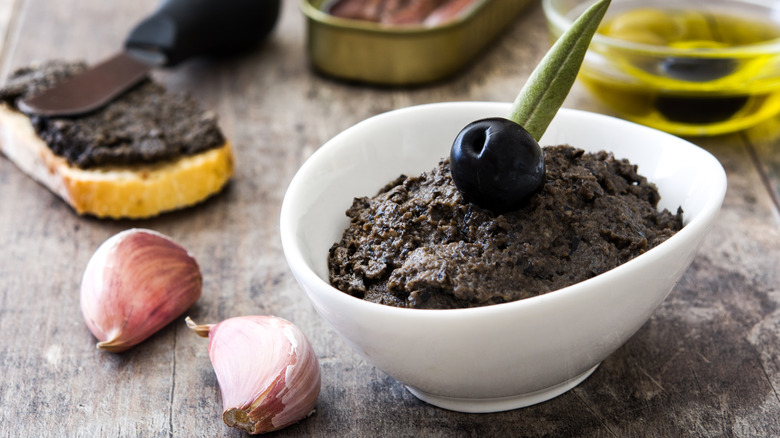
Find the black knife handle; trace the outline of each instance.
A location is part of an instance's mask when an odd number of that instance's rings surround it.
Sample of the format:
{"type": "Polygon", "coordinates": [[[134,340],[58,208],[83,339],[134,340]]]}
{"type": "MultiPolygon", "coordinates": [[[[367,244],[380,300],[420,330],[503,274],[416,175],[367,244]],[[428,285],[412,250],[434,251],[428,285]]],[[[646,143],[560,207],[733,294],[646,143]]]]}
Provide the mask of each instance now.
{"type": "Polygon", "coordinates": [[[272,31],[278,19],[280,8],[280,0],[164,0],[157,11],[142,21],[132,30],[125,43],[125,48],[159,52],[165,56],[164,66],[172,66],[192,57],[204,55],[229,55],[252,48],[272,31]]]}

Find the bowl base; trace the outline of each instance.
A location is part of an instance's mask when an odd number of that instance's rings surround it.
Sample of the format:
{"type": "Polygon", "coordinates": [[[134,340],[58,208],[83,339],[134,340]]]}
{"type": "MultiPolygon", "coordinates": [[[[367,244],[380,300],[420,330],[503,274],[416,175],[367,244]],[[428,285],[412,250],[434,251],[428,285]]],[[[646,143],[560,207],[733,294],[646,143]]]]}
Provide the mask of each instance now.
{"type": "Polygon", "coordinates": [[[581,374],[561,383],[534,392],[505,397],[477,399],[471,398],[457,398],[435,395],[407,386],[408,390],[417,398],[432,405],[449,410],[470,413],[485,413],[505,411],[525,407],[546,401],[562,394],[574,388],[592,374],[600,364],[598,364],[581,374]]]}

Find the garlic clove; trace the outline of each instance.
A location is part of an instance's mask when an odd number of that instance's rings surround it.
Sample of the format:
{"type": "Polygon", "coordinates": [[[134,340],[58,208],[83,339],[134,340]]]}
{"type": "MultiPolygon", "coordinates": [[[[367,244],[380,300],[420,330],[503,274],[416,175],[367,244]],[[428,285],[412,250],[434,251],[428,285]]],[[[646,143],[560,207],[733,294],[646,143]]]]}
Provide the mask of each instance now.
{"type": "Polygon", "coordinates": [[[223,406],[223,421],[229,426],[254,434],[259,434],[281,429],[305,418],[313,413],[321,386],[321,379],[319,363],[313,348],[301,330],[288,321],[274,316],[244,316],[231,318],[214,325],[196,325],[190,318],[186,318],[187,325],[201,336],[209,338],[209,355],[221,390],[223,406]]]}
{"type": "Polygon", "coordinates": [[[124,351],[143,341],[179,316],[196,302],[201,295],[202,287],[202,276],[196,260],[182,247],[166,236],[151,230],[139,229],[130,229],[112,236],[99,247],[88,262],[81,283],[81,310],[87,326],[98,340],[97,348],[112,352],[124,351]]]}

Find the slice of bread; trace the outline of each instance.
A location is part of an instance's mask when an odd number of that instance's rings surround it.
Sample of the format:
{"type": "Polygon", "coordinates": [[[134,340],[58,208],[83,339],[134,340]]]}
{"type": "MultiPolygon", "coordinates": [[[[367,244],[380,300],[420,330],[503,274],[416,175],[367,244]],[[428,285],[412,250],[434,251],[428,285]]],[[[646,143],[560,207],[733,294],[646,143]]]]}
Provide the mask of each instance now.
{"type": "Polygon", "coordinates": [[[30,117],[5,103],[0,103],[0,151],[24,172],[59,196],[78,213],[104,218],[124,218],[137,219],[151,217],[161,213],[193,205],[220,191],[233,175],[234,160],[230,144],[226,141],[220,146],[191,155],[181,155],[175,158],[153,163],[97,165],[82,169],[69,163],[67,159],[56,154],[36,132],[31,121],[30,117]]]}

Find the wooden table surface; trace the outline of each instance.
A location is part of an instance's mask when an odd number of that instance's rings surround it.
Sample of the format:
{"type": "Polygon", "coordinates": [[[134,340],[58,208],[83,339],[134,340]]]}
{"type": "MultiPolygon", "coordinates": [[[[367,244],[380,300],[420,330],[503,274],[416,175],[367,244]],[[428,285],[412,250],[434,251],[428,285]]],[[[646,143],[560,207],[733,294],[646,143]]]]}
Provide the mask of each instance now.
{"type": "MultiPolygon", "coordinates": [[[[332,136],[364,118],[400,107],[431,102],[465,100],[511,101],[548,45],[541,6],[535,2],[486,54],[456,77],[434,85],[404,89],[385,89],[341,83],[314,74],[307,63],[304,21],[296,1],[286,0],[275,33],[266,44],[246,56],[221,61],[201,60],[155,75],[171,89],[188,92],[219,114],[223,129],[235,145],[238,160],[235,178],[224,193],[195,208],[144,221],[104,221],[80,216],[2,157],[0,164],[0,437],[114,437],[119,436],[206,437],[243,435],[222,423],[219,389],[207,355],[207,342],[176,321],[130,352],[115,354],[99,352],[81,317],[78,297],[81,275],[95,248],[111,235],[131,227],[150,228],[169,235],[191,251],[201,263],[204,277],[204,295],[187,314],[203,324],[245,314],[274,314],[293,321],[308,335],[320,359],[323,381],[315,415],[275,436],[474,436],[746,436],[780,436],[780,117],[737,135],[690,139],[718,157],[728,173],[729,187],[719,219],[690,268],[649,321],[582,384],[560,397],[528,408],[493,414],[462,414],[439,409],[419,401],[402,386],[355,354],[317,315],[294,280],[284,260],[279,237],[279,209],[288,184],[302,162],[332,136]]],[[[157,6],[157,0],[0,0],[0,73],[4,79],[14,68],[48,58],[83,59],[93,64],[118,49],[130,27],[157,6]]],[[[576,85],[565,106],[608,113],[576,85]]]]}

